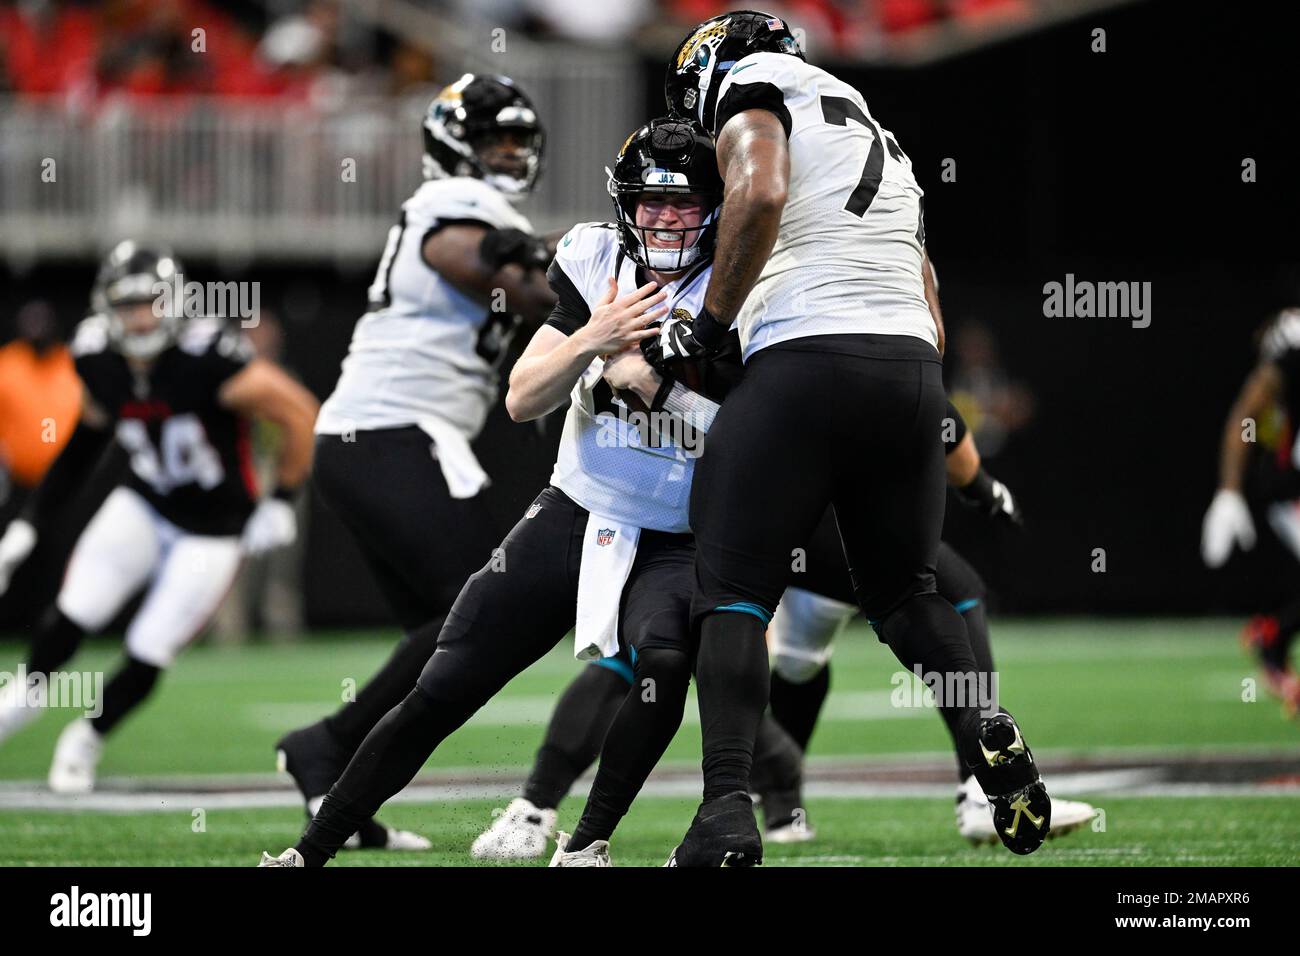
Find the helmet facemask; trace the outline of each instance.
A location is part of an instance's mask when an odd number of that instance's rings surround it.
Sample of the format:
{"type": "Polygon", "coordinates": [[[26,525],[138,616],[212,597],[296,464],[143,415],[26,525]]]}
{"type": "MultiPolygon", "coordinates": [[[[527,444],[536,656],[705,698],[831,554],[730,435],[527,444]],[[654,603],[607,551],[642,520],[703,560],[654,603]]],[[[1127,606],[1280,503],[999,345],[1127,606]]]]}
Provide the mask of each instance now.
{"type": "Polygon", "coordinates": [[[609,193],[613,199],[624,250],[628,256],[644,268],[667,274],[683,272],[697,262],[712,255],[719,209],[717,197],[707,195],[692,187],[681,173],[651,171],[646,177],[660,179],[677,179],[677,183],[619,183],[607,168],[609,193]],[[644,201],[658,201],[687,196],[697,197],[703,213],[700,223],[695,226],[673,228],[638,224],[637,207],[644,201]]]}
{"type": "Polygon", "coordinates": [[[423,122],[424,147],[423,170],[426,179],[466,176],[482,179],[514,202],[532,191],[540,175],[546,138],[534,110],[522,93],[503,77],[478,77],[468,74],[442,92],[430,106],[423,122]],[[525,139],[525,157],[522,170],[517,173],[494,170],[483,158],[484,143],[503,133],[513,131],[525,139]],[[475,83],[496,83],[496,89],[486,94],[497,99],[490,107],[484,102],[482,88],[475,83]]]}
{"type": "Polygon", "coordinates": [[[146,360],[154,359],[175,342],[181,330],[183,315],[183,297],[173,287],[181,276],[180,263],[166,250],[145,248],[128,241],[118,244],[103,266],[92,293],[92,309],[106,317],[110,342],[114,349],[128,358],[146,360]],[[156,319],[147,329],[137,330],[131,313],[146,310],[156,319]]]}

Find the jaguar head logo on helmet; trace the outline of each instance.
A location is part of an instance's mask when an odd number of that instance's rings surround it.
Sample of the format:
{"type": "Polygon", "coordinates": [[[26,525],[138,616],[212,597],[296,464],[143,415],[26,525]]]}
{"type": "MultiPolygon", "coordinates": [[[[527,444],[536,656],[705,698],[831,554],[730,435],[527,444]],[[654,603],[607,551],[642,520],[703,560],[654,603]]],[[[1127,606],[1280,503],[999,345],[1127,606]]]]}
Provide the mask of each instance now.
{"type": "Polygon", "coordinates": [[[723,190],[711,138],[695,123],[681,118],[664,117],[654,119],[631,134],[619,153],[612,171],[607,168],[607,189],[614,203],[621,247],[629,258],[646,268],[671,275],[711,257],[723,190]]]}
{"type": "Polygon", "coordinates": [[[545,142],[545,133],[530,99],[510,78],[498,75],[479,75],[468,73],[441,91],[428,108],[422,124],[425,150],[423,165],[426,180],[464,175],[482,179],[513,200],[522,199],[534,188],[541,171],[545,142]]]}
{"type": "Polygon", "coordinates": [[[145,360],[156,358],[176,340],[184,319],[179,304],[166,297],[167,308],[159,308],[160,299],[158,286],[171,284],[183,270],[180,262],[167,248],[124,240],[114,247],[103,261],[92,289],[91,308],[107,318],[109,339],[115,349],[130,359],[145,360]]]}
{"type": "Polygon", "coordinates": [[[718,91],[724,77],[738,61],[753,53],[768,52],[788,54],[804,60],[804,55],[794,34],[782,19],[756,11],[741,10],[719,15],[701,23],[680,43],[670,61],[665,82],[665,94],[670,113],[695,119],[711,134],[717,134],[713,127],[718,91]]]}

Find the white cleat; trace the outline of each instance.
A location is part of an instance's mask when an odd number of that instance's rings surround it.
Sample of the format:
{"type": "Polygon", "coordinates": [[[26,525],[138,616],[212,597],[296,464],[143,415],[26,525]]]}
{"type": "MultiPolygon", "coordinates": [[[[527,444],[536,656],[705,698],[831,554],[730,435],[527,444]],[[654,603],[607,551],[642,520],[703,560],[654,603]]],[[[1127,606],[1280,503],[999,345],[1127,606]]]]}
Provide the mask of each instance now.
{"type": "Polygon", "coordinates": [[[486,831],[476,838],[471,847],[471,855],[477,859],[521,859],[540,858],[545,854],[549,841],[555,836],[556,810],[538,808],[525,798],[516,798],[503,810],[499,808],[493,811],[494,821],[486,831]]]}
{"type": "Polygon", "coordinates": [[[1098,810],[1089,803],[1053,797],[1051,825],[1048,835],[1049,839],[1059,837],[1083,828],[1096,816],[1098,810]]]}
{"type": "Polygon", "coordinates": [[[57,741],[48,777],[48,786],[53,792],[63,794],[83,794],[91,792],[94,788],[97,765],[102,756],[103,739],[87,718],[81,718],[69,724],[60,735],[57,741]]]}
{"type": "Polygon", "coordinates": [[[301,868],[305,867],[305,861],[299,852],[293,848],[288,848],[278,857],[272,857],[263,851],[257,868],[270,867],[294,867],[301,868]]]}
{"type": "Polygon", "coordinates": [[[387,828],[387,842],[384,849],[392,851],[414,852],[432,850],[432,842],[425,837],[412,831],[387,828]]]}
{"type": "Polygon", "coordinates": [[[36,719],[42,712],[42,700],[44,684],[29,688],[20,685],[18,681],[11,678],[0,689],[0,744],[36,719]]]}
{"type": "MultiPolygon", "coordinates": [[[[959,834],[973,844],[996,844],[998,840],[992,817],[992,808],[976,778],[972,776],[957,788],[956,819],[959,834]]],[[[1096,815],[1096,809],[1089,803],[1053,797],[1051,801],[1052,816],[1048,839],[1059,837],[1082,828],[1096,815]]]]}
{"type": "Polygon", "coordinates": [[[548,867],[611,867],[608,841],[596,840],[583,850],[570,852],[566,849],[571,835],[561,832],[556,837],[556,848],[548,867]]]}
{"type": "Polygon", "coordinates": [[[779,827],[766,831],[763,837],[764,843],[783,844],[793,844],[809,842],[816,838],[816,830],[805,821],[800,819],[779,827]]]}

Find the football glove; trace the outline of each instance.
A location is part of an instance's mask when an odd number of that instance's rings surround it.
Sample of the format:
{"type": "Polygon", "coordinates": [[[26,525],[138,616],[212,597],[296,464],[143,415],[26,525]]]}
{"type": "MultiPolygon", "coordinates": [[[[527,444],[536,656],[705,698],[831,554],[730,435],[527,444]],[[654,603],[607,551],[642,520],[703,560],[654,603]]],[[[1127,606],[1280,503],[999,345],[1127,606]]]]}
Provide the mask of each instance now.
{"type": "Polygon", "coordinates": [[[1023,527],[1023,515],[1009,489],[1001,482],[991,476],[981,466],[974,480],[967,485],[956,489],[958,495],[964,504],[982,512],[991,518],[1002,521],[1018,529],[1023,527]]]}
{"type": "Polygon", "coordinates": [[[1204,517],[1201,549],[1204,562],[1210,568],[1221,568],[1227,561],[1236,545],[1244,551],[1252,549],[1256,540],[1256,533],[1249,509],[1244,498],[1239,492],[1228,489],[1219,489],[1204,517]]]}
{"type": "Polygon", "coordinates": [[[480,243],[479,256],[494,272],[508,264],[515,263],[526,269],[546,270],[552,258],[544,241],[537,237],[517,229],[490,229],[480,243]]]}
{"type": "Polygon", "coordinates": [[[0,596],[7,591],[13,572],[31,553],[37,543],[37,533],[32,524],[22,519],[16,519],[9,524],[4,534],[0,539],[0,596]]]}
{"type": "Polygon", "coordinates": [[[296,513],[293,505],[282,497],[272,496],[264,499],[259,503],[245,526],[241,543],[246,554],[256,556],[293,543],[297,535],[296,513]]]}
{"type": "Polygon", "coordinates": [[[725,342],[728,328],[712,316],[707,309],[702,308],[699,316],[692,320],[671,320],[661,325],[657,336],[651,336],[641,341],[641,347],[647,362],[662,373],[668,363],[676,360],[706,357],[716,352],[725,342]]]}

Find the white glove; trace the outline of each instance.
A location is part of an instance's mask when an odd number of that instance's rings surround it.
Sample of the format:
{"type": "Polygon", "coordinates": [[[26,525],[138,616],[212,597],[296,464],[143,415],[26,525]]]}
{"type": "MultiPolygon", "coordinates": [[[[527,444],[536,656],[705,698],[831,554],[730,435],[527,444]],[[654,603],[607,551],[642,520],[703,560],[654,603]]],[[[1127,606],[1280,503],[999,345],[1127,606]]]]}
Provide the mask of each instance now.
{"type": "Polygon", "coordinates": [[[1209,568],[1219,568],[1227,562],[1235,545],[1246,551],[1252,549],[1256,540],[1256,532],[1246,501],[1239,492],[1227,489],[1219,489],[1204,517],[1202,533],[1202,558],[1209,568]]]}
{"type": "Polygon", "coordinates": [[[246,524],[242,538],[242,547],[247,554],[256,556],[293,543],[297,535],[296,513],[292,504],[280,498],[268,497],[260,502],[246,524]]]}
{"type": "Polygon", "coordinates": [[[7,591],[13,571],[30,555],[37,542],[37,535],[34,527],[28,521],[17,519],[9,524],[4,535],[0,539],[0,596],[7,591]]]}

